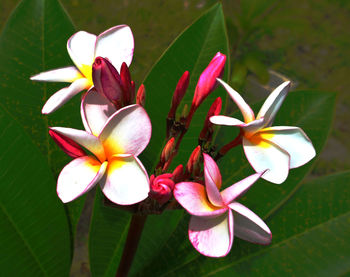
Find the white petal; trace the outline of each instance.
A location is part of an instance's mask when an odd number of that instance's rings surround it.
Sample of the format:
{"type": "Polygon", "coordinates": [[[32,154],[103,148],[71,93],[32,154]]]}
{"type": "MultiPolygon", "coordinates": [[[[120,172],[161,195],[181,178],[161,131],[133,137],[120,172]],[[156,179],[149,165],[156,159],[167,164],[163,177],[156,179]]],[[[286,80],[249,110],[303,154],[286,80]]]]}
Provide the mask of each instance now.
{"type": "Polygon", "coordinates": [[[247,123],[254,120],[255,118],[254,113],[250,107],[244,100],[241,95],[237,92],[221,79],[217,79],[217,80],[225,89],[228,93],[232,99],[237,105],[240,110],[241,111],[244,118],[245,123],[247,123]]]}
{"type": "Polygon", "coordinates": [[[262,244],[269,244],[271,241],[272,235],[270,230],[266,224],[254,213],[246,207],[241,204],[237,202],[233,202],[228,206],[235,211],[233,215],[234,219],[234,235],[242,239],[253,243],[262,244]]]}
{"type": "Polygon", "coordinates": [[[85,94],[82,100],[81,105],[81,114],[83,123],[86,130],[96,136],[98,136],[101,132],[108,119],[112,114],[116,112],[116,108],[114,106],[107,98],[103,96],[99,93],[93,88],[85,94]]]}
{"type": "Polygon", "coordinates": [[[283,102],[290,88],[290,83],[291,82],[287,81],[277,87],[268,97],[265,101],[259,112],[257,116],[257,119],[264,117],[265,125],[265,126],[269,126],[271,125],[273,121],[275,116],[283,102]]]}
{"type": "Polygon", "coordinates": [[[55,111],[77,94],[83,90],[89,88],[90,84],[88,80],[84,78],[80,78],[82,79],[78,79],[72,83],[69,87],[66,87],[58,91],[51,96],[46,102],[42,109],[42,114],[49,114],[55,111]]]}
{"type": "Polygon", "coordinates": [[[214,218],[191,216],[189,227],[189,238],[192,244],[197,251],[206,256],[213,257],[221,257],[226,256],[229,252],[232,246],[233,240],[233,231],[234,223],[231,210],[228,210],[228,212],[220,216],[214,218]]]}
{"type": "Polygon", "coordinates": [[[245,123],[235,118],[230,117],[226,116],[218,115],[219,116],[214,116],[210,117],[210,122],[214,124],[220,125],[233,126],[243,126],[244,124],[245,123]]]}
{"type": "Polygon", "coordinates": [[[147,173],[144,168],[140,161],[136,157],[130,156],[128,157],[114,156],[109,161],[105,183],[101,185],[103,192],[108,199],[113,202],[120,205],[129,205],[137,203],[143,200],[148,197],[149,187],[149,179],[147,173]]]}
{"type": "Polygon", "coordinates": [[[107,157],[117,154],[131,154],[137,156],[143,151],[149,142],[151,135],[151,122],[145,110],[140,105],[131,105],[120,109],[110,117],[100,135],[100,139],[104,146],[107,157]]]}
{"type": "Polygon", "coordinates": [[[285,181],[288,175],[289,169],[289,165],[290,157],[288,153],[276,145],[262,140],[260,141],[253,141],[243,138],[243,146],[245,154],[249,162],[253,168],[257,172],[261,172],[268,169],[268,171],[263,174],[262,178],[273,183],[279,184],[285,181]]]}
{"type": "Polygon", "coordinates": [[[87,156],[83,156],[73,160],[67,165],[63,169],[60,174],[58,178],[57,185],[57,193],[59,197],[64,203],[69,202],[75,199],[91,189],[103,176],[106,169],[107,161],[102,164],[95,159],[87,156]]]}
{"type": "Polygon", "coordinates": [[[134,45],[134,40],[132,32],[129,26],[125,25],[120,25],[111,28],[100,34],[97,38],[95,52],[95,57],[99,56],[110,59],[109,60],[120,73],[121,64],[124,62],[129,66],[131,63],[133,57],[134,45]]]}
{"type": "Polygon", "coordinates": [[[77,143],[81,145],[93,153],[101,162],[105,161],[105,156],[103,146],[102,144],[97,137],[85,131],[70,128],[58,127],[52,127],[50,129],[71,139],[77,143]]]}
{"type": "Polygon", "coordinates": [[[70,67],[66,67],[48,71],[40,73],[31,77],[30,76],[30,80],[36,81],[53,82],[67,82],[71,83],[78,79],[83,78],[83,76],[78,69],[74,66],[68,66],[70,67]]]}
{"type": "Polygon", "coordinates": [[[303,131],[303,130],[297,127],[281,126],[277,126],[260,130],[260,133],[263,138],[276,144],[281,148],[288,152],[290,156],[290,168],[295,168],[303,165],[315,157],[316,153],[311,141],[308,137],[303,131]]]}
{"type": "MultiPolygon", "coordinates": [[[[96,39],[96,35],[83,31],[79,31],[70,37],[67,43],[67,49],[70,56],[72,60],[79,69],[83,74],[86,72],[87,67],[91,67],[95,58],[94,54],[96,39]]],[[[90,76],[86,76],[84,77],[90,78],[90,76]]]]}
{"type": "Polygon", "coordinates": [[[260,130],[264,125],[264,118],[259,118],[261,119],[257,119],[248,123],[243,126],[242,127],[242,128],[247,135],[248,133],[252,135],[253,134],[260,130]]]}

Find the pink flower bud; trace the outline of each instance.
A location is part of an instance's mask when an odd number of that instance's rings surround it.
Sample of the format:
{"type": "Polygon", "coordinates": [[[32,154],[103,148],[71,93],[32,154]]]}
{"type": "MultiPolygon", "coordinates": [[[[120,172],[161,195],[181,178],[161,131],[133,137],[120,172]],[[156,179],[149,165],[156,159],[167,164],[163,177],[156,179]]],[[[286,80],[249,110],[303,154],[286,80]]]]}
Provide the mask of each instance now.
{"type": "Polygon", "coordinates": [[[167,173],[155,177],[153,174],[150,178],[150,188],[149,197],[156,200],[160,205],[162,205],[169,201],[172,196],[172,192],[174,188],[175,182],[171,179],[173,174],[167,173]]]}
{"type": "Polygon", "coordinates": [[[187,71],[185,71],[181,77],[178,82],[172,98],[171,107],[168,116],[168,118],[175,118],[176,111],[187,90],[189,84],[190,78],[189,72],[187,71]]]}
{"type": "Polygon", "coordinates": [[[174,149],[175,145],[175,139],[173,136],[166,144],[163,149],[162,154],[161,152],[161,157],[160,159],[162,163],[167,162],[172,153],[174,149]]]}
{"type": "Polygon", "coordinates": [[[180,183],[178,182],[182,181],[183,177],[184,177],[183,166],[181,163],[180,165],[178,165],[175,169],[172,174],[173,175],[172,180],[173,178],[174,183],[180,183]]]}
{"type": "Polygon", "coordinates": [[[220,97],[218,97],[213,103],[210,108],[208,112],[205,120],[204,125],[199,137],[201,139],[207,139],[210,137],[212,130],[212,125],[213,125],[209,120],[211,116],[217,115],[220,113],[222,106],[222,101],[220,97]]]}
{"type": "Polygon", "coordinates": [[[145,86],[142,84],[139,88],[137,93],[136,100],[136,104],[138,104],[142,106],[146,105],[145,104],[145,95],[146,91],[145,90],[145,86]]]}
{"type": "Polygon", "coordinates": [[[220,78],[223,73],[226,60],[226,55],[222,54],[223,53],[218,52],[211,61],[207,67],[203,72],[200,77],[197,84],[194,95],[192,105],[195,111],[199,106],[211,92],[215,89],[216,83],[216,78],[220,78]]]}
{"type": "Polygon", "coordinates": [[[49,130],[49,134],[58,146],[68,155],[73,158],[77,158],[82,156],[86,156],[86,154],[85,152],[79,145],[69,138],[64,136],[64,135],[59,134],[52,130],[49,130]]]}
{"type": "Polygon", "coordinates": [[[110,62],[106,59],[101,57],[96,57],[92,67],[92,75],[94,86],[99,93],[103,95],[108,99],[115,105],[117,109],[123,107],[123,95],[122,80],[118,72],[110,62]]]}
{"type": "Polygon", "coordinates": [[[199,175],[201,168],[200,160],[201,156],[201,147],[199,146],[197,146],[192,153],[190,157],[186,166],[186,171],[194,176],[195,176],[199,175]]]}
{"type": "Polygon", "coordinates": [[[124,100],[125,105],[129,105],[133,103],[134,102],[135,94],[135,85],[133,81],[132,82],[131,77],[129,69],[126,63],[124,62],[123,61],[121,68],[120,73],[124,95],[124,100]]]}

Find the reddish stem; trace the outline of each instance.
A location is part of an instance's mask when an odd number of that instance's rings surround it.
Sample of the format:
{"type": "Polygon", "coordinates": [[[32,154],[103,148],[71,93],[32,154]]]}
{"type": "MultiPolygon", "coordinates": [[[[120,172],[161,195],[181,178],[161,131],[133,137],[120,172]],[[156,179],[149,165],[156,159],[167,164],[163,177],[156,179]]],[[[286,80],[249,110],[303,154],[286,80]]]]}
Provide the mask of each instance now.
{"type": "Polygon", "coordinates": [[[215,162],[216,161],[223,157],[228,151],[237,146],[241,144],[242,142],[243,135],[243,131],[241,129],[240,132],[235,139],[222,147],[217,154],[215,158],[215,162]]]}

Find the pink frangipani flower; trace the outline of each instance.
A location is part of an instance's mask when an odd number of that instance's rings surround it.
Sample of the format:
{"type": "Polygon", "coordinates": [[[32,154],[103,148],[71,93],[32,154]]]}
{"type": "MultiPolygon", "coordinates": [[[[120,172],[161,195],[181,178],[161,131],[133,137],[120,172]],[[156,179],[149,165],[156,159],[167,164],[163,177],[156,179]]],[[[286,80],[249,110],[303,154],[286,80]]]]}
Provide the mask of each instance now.
{"type": "Polygon", "coordinates": [[[149,179],[146,171],[137,156],[143,151],[148,144],[151,136],[151,122],[145,110],[140,105],[130,105],[118,110],[110,116],[98,133],[94,135],[88,132],[69,128],[54,127],[50,130],[61,135],[61,139],[67,138],[84,147],[91,152],[94,156],[83,155],[75,159],[63,168],[58,178],[57,187],[57,192],[60,199],[65,203],[73,200],[86,192],[99,182],[102,188],[104,195],[111,201],[117,204],[126,205],[137,203],[147,198],[149,191],[149,179]]]}
{"type": "Polygon", "coordinates": [[[267,226],[255,213],[236,201],[240,197],[259,179],[264,172],[256,173],[229,187],[220,192],[221,184],[221,174],[215,162],[209,155],[204,153],[204,168],[205,186],[198,183],[190,182],[183,182],[176,184],[174,191],[174,196],[179,203],[192,215],[189,224],[189,239],[197,251],[204,255],[212,257],[219,257],[226,256],[230,250],[235,236],[247,241],[259,244],[269,244],[271,241],[271,232],[267,226]]]}
{"type": "Polygon", "coordinates": [[[313,158],[316,153],[311,141],[305,133],[299,127],[283,126],[279,126],[271,127],[276,114],[285,98],[289,90],[290,82],[284,82],[271,93],[262,106],[256,118],[254,113],[238,92],[233,89],[226,83],[218,78],[218,81],[226,90],[234,102],[236,103],[243,115],[244,122],[234,118],[220,115],[211,117],[210,121],[215,124],[240,127],[243,135],[242,141],[244,152],[249,162],[256,172],[260,172],[268,169],[268,171],[261,177],[271,182],[279,184],[285,181],[288,175],[290,169],[302,166],[313,158]]]}
{"type": "Polygon", "coordinates": [[[57,82],[67,82],[73,84],[58,91],[49,98],[42,109],[42,114],[47,114],[52,113],[81,91],[85,89],[89,89],[93,86],[92,75],[92,67],[95,57],[101,56],[108,59],[118,71],[124,61],[129,66],[132,60],[134,48],[134,42],[133,35],[130,28],[126,25],[118,25],[107,30],[97,36],[83,31],[79,31],[69,38],[67,45],[67,49],[70,56],[75,65],[44,72],[29,78],[34,81],[57,82]]]}

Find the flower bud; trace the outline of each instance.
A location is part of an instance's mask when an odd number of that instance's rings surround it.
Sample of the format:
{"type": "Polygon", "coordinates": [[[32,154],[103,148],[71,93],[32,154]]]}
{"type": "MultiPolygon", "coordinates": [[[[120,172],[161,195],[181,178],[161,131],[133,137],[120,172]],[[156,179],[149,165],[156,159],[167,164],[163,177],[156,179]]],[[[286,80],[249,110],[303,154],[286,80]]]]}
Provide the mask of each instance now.
{"type": "Polygon", "coordinates": [[[200,140],[210,140],[211,136],[213,132],[212,127],[213,124],[209,120],[211,116],[217,115],[220,113],[222,106],[222,101],[220,97],[218,97],[213,103],[210,108],[205,119],[204,125],[199,137],[200,140]]]}
{"type": "Polygon", "coordinates": [[[100,57],[96,57],[92,67],[92,75],[94,86],[99,93],[103,95],[113,103],[117,109],[123,107],[123,99],[124,95],[122,85],[122,80],[118,72],[112,64],[107,59],[100,57]]]}
{"type": "Polygon", "coordinates": [[[133,81],[132,82],[131,77],[129,69],[126,63],[124,62],[123,62],[121,67],[120,74],[122,82],[122,86],[124,94],[124,103],[125,105],[129,105],[133,103],[134,102],[135,94],[135,85],[133,81]]]}
{"type": "Polygon", "coordinates": [[[171,107],[168,116],[168,118],[175,118],[176,111],[187,90],[189,84],[190,76],[188,71],[185,71],[181,77],[178,82],[172,98],[171,107]]]}
{"type": "Polygon", "coordinates": [[[150,178],[150,188],[149,197],[156,200],[160,205],[162,205],[169,201],[172,196],[172,192],[174,188],[175,182],[171,179],[173,174],[167,173],[155,177],[153,174],[150,178]]]}
{"type": "Polygon", "coordinates": [[[220,78],[223,73],[226,60],[226,55],[222,54],[223,53],[218,52],[211,61],[207,67],[203,72],[200,77],[197,84],[194,95],[192,105],[194,109],[197,109],[199,106],[211,92],[215,89],[216,85],[216,78],[220,78]]]}
{"type": "Polygon", "coordinates": [[[181,163],[180,165],[178,165],[175,169],[172,174],[173,176],[172,178],[175,184],[181,181],[182,181],[183,177],[184,177],[183,166],[181,163]]]}
{"type": "Polygon", "coordinates": [[[77,158],[82,156],[86,156],[86,154],[84,150],[75,142],[69,138],[64,136],[64,135],[59,134],[52,130],[49,130],[49,134],[58,146],[68,155],[73,158],[77,158]]]}
{"type": "Polygon", "coordinates": [[[161,158],[160,159],[162,163],[165,163],[169,158],[173,152],[175,145],[175,139],[173,136],[166,144],[161,154],[161,158]]]}
{"type": "Polygon", "coordinates": [[[136,104],[138,104],[142,106],[146,105],[145,104],[145,95],[146,91],[145,90],[145,86],[142,84],[139,88],[137,93],[136,100],[136,104]]]}
{"type": "Polygon", "coordinates": [[[190,157],[186,166],[186,171],[194,176],[200,175],[199,174],[201,170],[200,157],[201,159],[201,147],[199,146],[197,146],[192,153],[190,157]]]}

